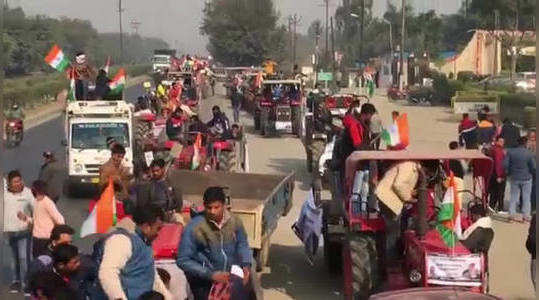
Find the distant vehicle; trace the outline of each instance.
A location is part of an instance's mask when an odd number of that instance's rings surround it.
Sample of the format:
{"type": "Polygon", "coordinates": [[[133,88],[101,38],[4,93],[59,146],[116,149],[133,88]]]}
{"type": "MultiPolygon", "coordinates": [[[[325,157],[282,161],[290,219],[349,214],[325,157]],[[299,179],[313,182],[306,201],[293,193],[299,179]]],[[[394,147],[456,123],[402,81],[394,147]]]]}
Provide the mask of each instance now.
{"type": "Polygon", "coordinates": [[[517,73],[517,78],[518,78],[515,82],[517,89],[522,91],[529,92],[534,92],[535,90],[536,72],[520,72],[522,73],[517,73]]]}
{"type": "Polygon", "coordinates": [[[99,168],[110,158],[111,154],[107,144],[107,139],[112,138],[118,143],[122,144],[126,148],[125,164],[133,171],[133,158],[132,107],[124,101],[76,101],[68,104],[66,111],[66,140],[62,141],[66,149],[66,163],[68,174],[68,187],[69,193],[73,192],[77,185],[86,184],[99,184],[99,168]]]}
{"type": "Polygon", "coordinates": [[[166,49],[158,49],[154,50],[154,55],[152,59],[152,69],[154,73],[161,73],[165,71],[165,69],[169,69],[171,68],[172,60],[175,56],[176,54],[176,50],[166,49]]]}

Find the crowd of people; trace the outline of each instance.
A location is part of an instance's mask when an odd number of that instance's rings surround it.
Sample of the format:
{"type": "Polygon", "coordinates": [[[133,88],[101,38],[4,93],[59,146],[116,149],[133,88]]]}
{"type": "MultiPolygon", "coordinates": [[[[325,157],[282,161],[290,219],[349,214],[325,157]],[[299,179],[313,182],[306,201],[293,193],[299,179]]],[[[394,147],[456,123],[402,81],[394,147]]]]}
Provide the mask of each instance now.
{"type": "MultiPolygon", "coordinates": [[[[157,158],[150,166],[151,174],[148,181],[139,183],[135,186],[136,202],[131,209],[117,211],[118,223],[95,242],[91,253],[82,253],[72,243],[75,230],[70,226],[49,195],[47,183],[41,180],[34,181],[30,188],[26,186],[20,173],[15,170],[9,172],[6,182],[5,203],[5,230],[13,258],[11,293],[22,293],[37,299],[208,299],[209,294],[225,293],[231,295],[232,299],[249,299],[254,297],[250,274],[252,255],[242,223],[226,209],[226,194],[221,186],[208,187],[203,196],[204,211],[192,213],[191,220],[185,227],[178,247],[177,266],[188,282],[182,292],[182,297],[172,294],[170,284],[180,285],[179,281],[170,283],[170,274],[163,269],[156,268],[152,243],[165,223],[183,226],[181,193],[177,199],[164,179],[164,162],[157,158]]],[[[122,158],[125,152],[121,145],[114,144],[110,161],[100,169],[101,178],[107,182],[111,180],[118,184],[116,201],[117,205],[122,202],[122,187],[127,178],[123,176],[122,158]]],[[[45,169],[49,165],[52,155],[47,151],[45,169]]]]}
{"type": "Polygon", "coordinates": [[[531,212],[535,210],[535,200],[536,164],[535,158],[536,150],[536,131],[529,130],[526,136],[521,136],[520,129],[511,120],[507,118],[499,122],[490,117],[486,109],[478,114],[478,121],[470,119],[469,114],[464,114],[458,128],[460,146],[469,149],[480,149],[494,160],[494,170],[489,183],[489,203],[491,208],[500,213],[508,213],[512,221],[531,222],[531,212]],[[509,205],[507,208],[504,203],[506,186],[509,183],[509,205]],[[522,219],[517,217],[517,210],[519,206],[522,214],[522,219]]]}

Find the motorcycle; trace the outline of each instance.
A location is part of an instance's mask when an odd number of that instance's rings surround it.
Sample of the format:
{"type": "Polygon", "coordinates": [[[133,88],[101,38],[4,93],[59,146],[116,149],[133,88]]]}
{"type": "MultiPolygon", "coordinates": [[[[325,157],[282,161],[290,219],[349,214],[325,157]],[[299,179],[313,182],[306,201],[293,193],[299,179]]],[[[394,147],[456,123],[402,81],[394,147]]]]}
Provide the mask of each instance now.
{"type": "Polygon", "coordinates": [[[6,123],[6,143],[8,147],[15,147],[19,145],[22,141],[23,139],[23,123],[22,119],[8,119],[6,123]]]}

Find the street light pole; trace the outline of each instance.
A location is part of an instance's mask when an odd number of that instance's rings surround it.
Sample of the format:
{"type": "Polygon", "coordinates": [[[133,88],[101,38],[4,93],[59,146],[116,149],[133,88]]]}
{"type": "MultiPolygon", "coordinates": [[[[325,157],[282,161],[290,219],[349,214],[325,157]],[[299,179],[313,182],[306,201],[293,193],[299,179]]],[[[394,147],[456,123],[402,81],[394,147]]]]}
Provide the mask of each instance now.
{"type": "Polygon", "coordinates": [[[389,25],[389,47],[391,55],[393,53],[393,49],[392,34],[392,23],[387,20],[383,19],[382,20],[389,25]]]}
{"type": "Polygon", "coordinates": [[[405,26],[405,0],[402,0],[401,4],[402,6],[402,19],[401,38],[400,57],[399,78],[399,88],[402,92],[403,88],[403,74],[404,67],[403,69],[404,58],[404,54],[405,26]]]}

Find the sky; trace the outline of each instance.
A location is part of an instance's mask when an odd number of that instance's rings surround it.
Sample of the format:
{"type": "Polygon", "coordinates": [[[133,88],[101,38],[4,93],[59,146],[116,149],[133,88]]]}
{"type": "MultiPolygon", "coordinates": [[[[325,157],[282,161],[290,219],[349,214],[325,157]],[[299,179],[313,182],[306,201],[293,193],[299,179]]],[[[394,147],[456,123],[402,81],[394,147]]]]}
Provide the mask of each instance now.
{"type": "MultiPolygon", "coordinates": [[[[207,54],[206,47],[207,39],[200,35],[199,29],[202,19],[202,10],[205,0],[122,0],[122,5],[124,10],[122,23],[124,32],[135,33],[130,23],[132,21],[140,22],[138,33],[143,36],[159,37],[168,42],[170,46],[183,52],[201,54],[207,54]]],[[[21,6],[28,15],[42,14],[54,17],[66,16],[72,18],[86,19],[91,21],[94,27],[100,32],[119,32],[118,0],[7,0],[10,7],[21,6]]],[[[281,16],[280,22],[286,25],[286,18],[290,15],[296,14],[301,18],[298,31],[305,33],[311,22],[317,19],[325,20],[324,0],[274,0],[275,5],[281,16]]],[[[444,13],[451,13],[457,10],[462,0],[407,0],[423,9],[431,8],[444,13]]],[[[386,8],[386,0],[374,0],[373,10],[375,16],[381,16],[386,8]]],[[[333,14],[337,6],[341,4],[342,0],[330,0],[329,13],[333,14]]],[[[389,0],[400,6],[401,0],[389,0]]]]}

